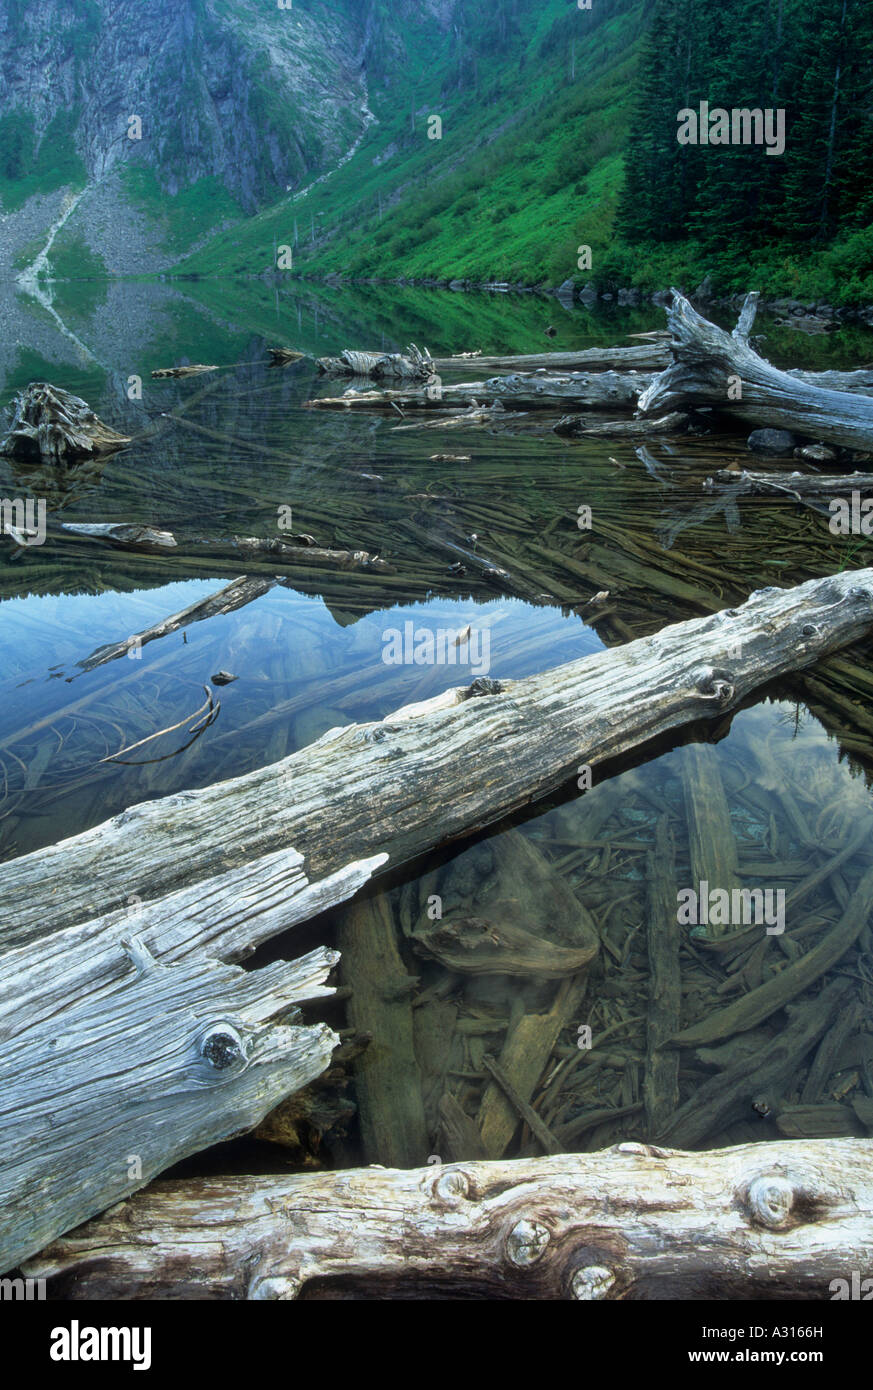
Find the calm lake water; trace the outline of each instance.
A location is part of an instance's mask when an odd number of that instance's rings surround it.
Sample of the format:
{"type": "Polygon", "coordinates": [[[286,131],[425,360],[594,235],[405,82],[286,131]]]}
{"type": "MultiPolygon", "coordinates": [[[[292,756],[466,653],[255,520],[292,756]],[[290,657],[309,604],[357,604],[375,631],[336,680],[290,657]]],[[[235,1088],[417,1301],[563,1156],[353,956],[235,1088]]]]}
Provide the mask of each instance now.
{"type": "MultiPolygon", "coordinates": [[[[338,724],[376,718],[465,680],[457,665],[385,663],[386,633],[473,629],[487,637],[487,675],[517,678],[743,600],[751,591],[870,564],[870,541],[831,537],[825,515],[787,500],[733,499],[701,490],[712,471],[749,462],[742,437],[703,434],[638,448],[616,441],[568,442],[526,415],[486,429],[454,428],[388,413],[309,411],[309,399],[346,389],[317,376],[313,358],[349,347],[396,350],[413,341],[437,354],[559,351],[621,342],[664,325],[662,310],[589,312],[531,296],[476,296],[387,288],[278,287],[263,282],[58,285],[50,311],[0,286],[2,405],[28,380],[44,379],[82,396],[132,444],[98,463],[67,470],[26,469],[0,458],[0,497],[47,498],[52,523],[136,521],[174,532],[179,548],[170,557],[117,550],[57,533],[23,553],[0,539],[0,862],[77,833],[137,802],[233,776],[287,756],[338,724]],[[279,538],[290,507],[294,528],[331,549],[365,550],[389,562],[390,573],[290,567],[234,553],[234,537],[279,538]],[[282,578],[254,601],[89,669],[89,658],[103,645],[126,641],[243,575],[277,575],[282,578]],[[153,369],[193,363],[216,364],[217,372],[179,380],[152,380],[153,369]],[[191,736],[207,685],[222,704],[217,718],[191,736]],[[287,344],[308,355],[290,367],[271,367],[268,348],[287,344]],[[592,529],[578,527],[581,506],[592,508],[592,529]],[[103,761],[138,743],[122,763],[103,761]]],[[[663,1138],[687,1148],[783,1136],[868,1133],[873,1129],[873,954],[859,882],[873,860],[871,791],[873,662],[866,643],[811,674],[768,690],[718,727],[698,728],[530,814],[420,866],[386,890],[401,962],[415,979],[394,1058],[381,1057],[376,1010],[370,1050],[346,1063],[349,1079],[319,1089],[272,1131],[284,1144],[248,1139],[188,1162],[185,1169],[397,1161],[397,1153],[443,1161],[486,1153],[541,1153],[543,1144],[493,1077],[492,1057],[562,1149],[597,1148],[624,1138],[663,1138]],[[785,932],[735,928],[729,939],[686,923],[674,957],[659,950],[659,868],[679,890],[727,855],[735,885],[786,895],[785,932]],[[711,1045],[655,1052],[650,996],[673,998],[683,1029],[785,974],[854,910],[862,922],[839,957],[750,1029],[730,1026],[711,1045]],[[472,919],[484,936],[521,930],[515,973],[472,973],[458,936],[472,919]],[[548,954],[590,928],[600,947],[586,981],[548,965],[548,954]],[[376,1068],[371,1113],[356,1115],[354,1074],[376,1068]],[[402,1077],[396,1115],[377,1098],[392,1064],[402,1077]],[[780,1072],[773,1058],[786,1038],[790,1054],[780,1072]]],[[[817,339],[761,321],[762,349],[780,364],[814,369],[873,361],[873,336],[854,329],[817,339]]],[[[293,956],[348,929],[340,911],[274,943],[269,954],[293,956]]],[[[344,997],[317,1015],[350,1030],[344,997]]]]}

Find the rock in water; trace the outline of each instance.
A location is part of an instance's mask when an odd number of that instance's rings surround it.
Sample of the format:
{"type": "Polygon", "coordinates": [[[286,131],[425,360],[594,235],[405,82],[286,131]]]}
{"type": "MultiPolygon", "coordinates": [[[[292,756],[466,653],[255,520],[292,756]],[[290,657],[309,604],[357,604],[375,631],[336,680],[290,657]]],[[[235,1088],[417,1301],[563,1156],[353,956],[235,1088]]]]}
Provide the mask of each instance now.
{"type": "Polygon", "coordinates": [[[130,442],[130,438],[121,435],[103,423],[84,400],[44,382],[28,384],[15,398],[10,431],[0,443],[0,453],[26,460],[40,459],[58,463],[73,462],[85,457],[115,451],[130,442]]]}
{"type": "Polygon", "coordinates": [[[754,430],[747,439],[748,448],[754,452],[775,455],[783,455],[792,454],[797,444],[795,437],[788,431],[770,428],[754,430]]]}

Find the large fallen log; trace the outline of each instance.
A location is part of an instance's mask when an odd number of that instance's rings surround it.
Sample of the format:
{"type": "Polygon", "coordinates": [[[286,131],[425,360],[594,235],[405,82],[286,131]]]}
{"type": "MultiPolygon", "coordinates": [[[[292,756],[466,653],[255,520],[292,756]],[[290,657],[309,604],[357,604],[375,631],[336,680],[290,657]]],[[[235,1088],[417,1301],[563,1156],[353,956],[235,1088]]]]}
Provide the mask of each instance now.
{"type": "Polygon", "coordinates": [[[704,319],[676,289],[668,315],[674,364],[655,377],[639,399],[640,415],[660,415],[689,407],[716,406],[745,421],[787,429],[801,435],[855,449],[873,449],[873,397],[814,384],[803,374],[792,374],[775,368],[751,347],[749,337],[757,309],[758,294],[749,294],[732,335],[704,319]]]}
{"type": "MultiPolygon", "coordinates": [[[[486,370],[521,372],[543,369],[550,371],[583,370],[609,370],[615,368],[653,372],[668,366],[670,359],[667,343],[598,348],[566,352],[553,352],[513,355],[483,355],[479,353],[465,353],[450,357],[426,359],[433,372],[468,370],[472,366],[486,370]]],[[[347,350],[339,358],[327,357],[318,360],[317,365],[322,374],[339,376],[368,375],[375,377],[390,375],[414,376],[413,372],[386,370],[384,364],[393,358],[374,352],[352,352],[347,350]]]]}
{"type": "Polygon", "coordinates": [[[596,373],[516,373],[475,382],[451,384],[433,383],[426,387],[378,391],[347,391],[342,397],[316,397],[306,403],[310,409],[433,409],[446,405],[475,406],[499,399],[505,408],[515,410],[580,408],[633,410],[649,379],[634,372],[607,371],[596,373]]]}
{"type": "Polygon", "coordinates": [[[602,1152],[494,1162],[468,1162],[403,1171],[374,1168],[302,1175],[213,1178],[159,1183],[57,1242],[24,1265],[26,1277],[52,1279],[51,1297],[67,1299],[291,1299],[375,1297],[459,1297],[572,1300],[848,1298],[856,1275],[873,1264],[873,1142],[861,1138],[748,1145],[696,1154],[626,1142],[602,1152]]]}
{"type": "Polygon", "coordinates": [[[282,762],[215,785],[131,808],[102,826],[0,866],[0,920],[6,945],[27,943],[116,906],[122,883],[148,901],[292,844],[304,856],[310,876],[318,878],[362,857],[385,852],[394,868],[567,784],[582,764],[599,764],[685,723],[726,713],[761,683],[804,667],[865,635],[873,626],[873,570],[865,569],[818,580],[787,590],[763,589],[739,607],[667,627],[660,632],[522,680],[503,682],[482,678],[372,723],[338,728],[282,762]]]}

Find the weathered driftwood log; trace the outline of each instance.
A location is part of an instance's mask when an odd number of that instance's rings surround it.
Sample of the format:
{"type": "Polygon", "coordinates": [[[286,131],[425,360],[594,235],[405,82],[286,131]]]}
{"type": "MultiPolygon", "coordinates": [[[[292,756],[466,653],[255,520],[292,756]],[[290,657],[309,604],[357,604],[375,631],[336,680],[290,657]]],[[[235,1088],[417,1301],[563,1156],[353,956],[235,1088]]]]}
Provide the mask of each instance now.
{"type": "Polygon", "coordinates": [[[725,713],[762,682],[806,666],[861,637],[873,627],[873,571],[867,569],[813,581],[789,590],[762,589],[740,607],[668,627],[658,633],[519,681],[497,682],[486,678],[399,711],[380,722],[333,729],[314,744],[279,763],[199,791],[183,793],[140,806],[74,838],[0,866],[0,921],[5,942],[23,943],[91,917],[117,903],[120,883],[147,900],[222,872],[230,859],[239,864],[291,844],[305,856],[309,874],[317,878],[364,856],[386,852],[393,868],[566,784],[582,764],[598,764],[685,723],[725,713]]]}
{"type": "Polygon", "coordinates": [[[614,437],[637,438],[645,439],[653,435],[666,434],[684,434],[691,419],[687,413],[674,412],[658,419],[648,420],[590,422],[587,416],[564,416],[553,428],[553,432],[559,435],[570,437],[610,438],[614,437]]]}
{"type": "Polygon", "coordinates": [[[0,443],[0,453],[25,460],[45,460],[60,463],[117,450],[130,442],[129,438],[118,433],[101,421],[84,400],[44,382],[34,382],[19,392],[13,403],[13,414],[9,432],[0,443]]]}
{"type": "Polygon", "coordinates": [[[139,1187],[173,1162],[255,1125],[280,1101],[326,1069],[337,1038],[327,1026],[299,1027],[282,1022],[299,1002],[333,992],[323,982],[339,957],[323,947],[293,965],[282,961],[248,973],[235,964],[262,941],[348,896],[368,880],[375,861],[349,864],[324,882],[309,882],[299,853],[289,848],[247,865],[230,868],[151,904],[140,904],[135,876],[116,882],[116,910],[55,935],[37,953],[27,946],[2,954],[4,987],[0,1010],[0,1270],[7,1270],[68,1229],[139,1187]]]}
{"type": "Polygon", "coordinates": [[[828,1301],[873,1261],[873,1141],[845,1139],[751,1145],[694,1154],[626,1142],[604,1152],[496,1162],[471,1162],[401,1171],[374,1168],[304,1175],[213,1178],[159,1183],[55,1243],[23,1266],[26,1276],[55,1279],[51,1296],[69,1299],[261,1299],[454,1296],[559,1300],[793,1298],[828,1301]]]}
{"type": "Polygon", "coordinates": [[[673,365],[657,376],[639,398],[639,410],[642,415],[657,415],[691,406],[717,406],[742,419],[761,425],[780,427],[814,439],[862,450],[873,448],[873,397],[811,384],[803,375],[780,371],[757,354],[748,342],[757,307],[758,294],[749,294],[732,335],[704,319],[678,291],[673,290],[673,304],[668,311],[673,365]]]}
{"type": "Polygon", "coordinates": [[[340,397],[317,397],[306,403],[310,408],[321,409],[430,409],[447,405],[476,406],[499,399],[505,408],[515,410],[576,408],[633,410],[649,379],[632,372],[607,371],[599,373],[550,374],[545,372],[528,374],[516,373],[475,382],[448,384],[434,382],[420,389],[369,391],[350,390],[340,397]]]}
{"type": "MultiPolygon", "coordinates": [[[[579,351],[505,355],[462,354],[450,357],[436,358],[426,357],[431,369],[429,373],[467,369],[471,366],[493,371],[526,372],[542,369],[550,371],[623,369],[653,372],[668,366],[670,359],[667,343],[625,347],[584,349],[579,351]]],[[[385,354],[347,351],[338,358],[322,358],[316,363],[323,373],[333,375],[386,376],[394,373],[369,369],[369,363],[380,364],[386,360],[385,354]]]]}
{"type": "Polygon", "coordinates": [[[722,468],[704,482],[702,490],[711,492],[722,486],[729,486],[741,493],[790,496],[799,499],[806,497],[827,496],[850,499],[853,491],[868,495],[873,493],[873,474],[856,472],[838,475],[813,474],[796,471],[788,472],[760,472],[744,469],[740,473],[722,468]]]}
{"type": "Polygon", "coordinates": [[[316,364],[321,374],[334,376],[370,377],[374,379],[405,380],[428,382],[434,374],[435,368],[427,349],[423,354],[414,343],[409,345],[405,354],[397,353],[392,354],[365,352],[347,349],[338,357],[324,357],[316,360],[316,364]]]}

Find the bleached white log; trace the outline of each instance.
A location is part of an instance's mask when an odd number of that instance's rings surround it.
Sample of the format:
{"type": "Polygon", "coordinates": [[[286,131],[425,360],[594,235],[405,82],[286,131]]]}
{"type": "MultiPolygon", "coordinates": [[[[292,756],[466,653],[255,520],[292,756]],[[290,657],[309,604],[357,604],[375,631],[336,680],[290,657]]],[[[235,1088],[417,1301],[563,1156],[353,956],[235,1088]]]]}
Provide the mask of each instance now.
{"type": "Polygon", "coordinates": [[[339,956],[324,947],[291,964],[282,961],[248,973],[234,964],[264,940],[348,897],[366,882],[382,859],[351,863],[321,882],[310,883],[302,869],[302,856],[289,847],[143,905],[132,891],[123,909],[63,929],[38,944],[4,951],[0,1000],[0,1272],[9,1269],[61,1233],[138,1188],[175,1161],[256,1125],[271,1108],[325,1071],[338,1038],[326,1025],[288,1026],[287,1019],[301,1001],[333,993],[324,983],[339,956]]]}
{"type": "Polygon", "coordinates": [[[695,1154],[627,1142],[599,1153],[492,1162],[472,1162],[404,1171],[373,1168],[282,1177],[240,1177],[161,1182],[57,1242],[24,1266],[28,1277],[60,1277],[56,1296],[77,1299],[151,1298],[288,1300],[298,1297],[460,1297],[575,1300],[751,1298],[831,1300],[842,1278],[850,1289],[853,1272],[873,1269],[873,1141],[838,1140],[753,1145],[695,1154]]]}
{"type": "Polygon", "coordinates": [[[760,356],[750,345],[749,336],[757,308],[758,294],[748,296],[736,329],[730,334],[703,318],[679,292],[673,289],[673,303],[667,313],[674,364],[656,376],[638,400],[640,415],[658,415],[692,406],[716,406],[758,426],[773,426],[853,449],[873,449],[873,397],[823,386],[811,374],[782,372],[760,356]]]}
{"type": "Polygon", "coordinates": [[[477,827],[484,826],[569,782],[583,764],[594,766],[685,723],[723,714],[764,681],[803,667],[865,635],[873,626],[873,571],[866,569],[813,581],[789,590],[762,589],[739,608],[669,626],[658,633],[515,682],[476,681],[384,720],[332,730],[315,743],[277,764],[217,784],[130,808],[102,826],[0,866],[0,919],[6,946],[31,942],[69,925],[103,915],[135,893],[146,902],[209,879],[291,844],[303,855],[310,879],[321,879],[345,864],[385,852],[392,869],[477,827]]]}

